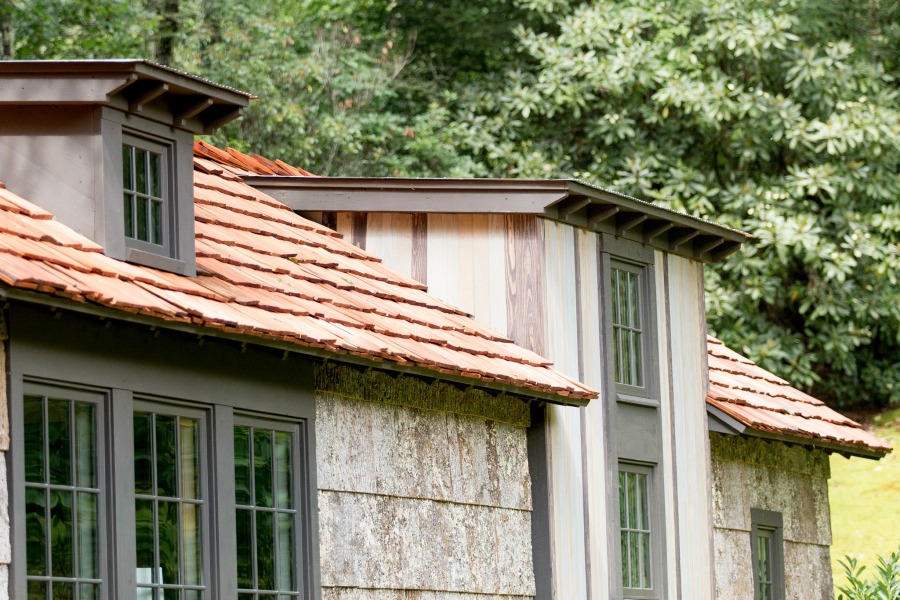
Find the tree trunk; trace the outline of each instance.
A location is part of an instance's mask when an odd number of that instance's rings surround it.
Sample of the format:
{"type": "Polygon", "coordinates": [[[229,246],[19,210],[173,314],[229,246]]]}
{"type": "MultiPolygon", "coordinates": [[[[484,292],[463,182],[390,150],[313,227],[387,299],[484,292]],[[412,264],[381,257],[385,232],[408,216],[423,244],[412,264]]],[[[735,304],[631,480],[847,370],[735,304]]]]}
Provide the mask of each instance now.
{"type": "Polygon", "coordinates": [[[155,60],[160,64],[170,66],[174,64],[174,57],[175,43],[179,28],[179,0],[163,0],[162,5],[161,18],[159,29],[159,41],[157,45],[155,60]]]}
{"type": "Polygon", "coordinates": [[[13,17],[13,11],[12,0],[0,0],[0,60],[12,60],[14,57],[14,40],[13,17]]]}

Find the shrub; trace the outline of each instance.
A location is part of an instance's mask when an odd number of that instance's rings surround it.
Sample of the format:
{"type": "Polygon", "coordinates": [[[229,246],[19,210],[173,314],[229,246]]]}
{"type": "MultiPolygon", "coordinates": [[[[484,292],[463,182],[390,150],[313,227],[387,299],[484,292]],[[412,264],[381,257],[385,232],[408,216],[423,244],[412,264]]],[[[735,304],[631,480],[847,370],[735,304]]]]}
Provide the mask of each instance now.
{"type": "Polygon", "coordinates": [[[839,592],[838,600],[900,600],[900,547],[887,558],[879,556],[874,569],[875,571],[871,580],[864,578],[865,566],[858,566],[858,561],[854,558],[845,555],[845,560],[839,561],[845,571],[847,578],[847,584],[838,588],[839,592]]]}

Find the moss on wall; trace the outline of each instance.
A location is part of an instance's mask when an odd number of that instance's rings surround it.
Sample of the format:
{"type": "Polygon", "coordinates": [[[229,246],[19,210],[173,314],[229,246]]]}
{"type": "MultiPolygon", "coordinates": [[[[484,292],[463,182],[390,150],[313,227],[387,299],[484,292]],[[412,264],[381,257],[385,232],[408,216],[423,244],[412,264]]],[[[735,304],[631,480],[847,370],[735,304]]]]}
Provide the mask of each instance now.
{"type": "Polygon", "coordinates": [[[501,393],[495,396],[476,388],[461,389],[453,385],[438,381],[430,382],[417,377],[393,374],[373,369],[360,369],[345,365],[328,362],[316,366],[315,373],[317,391],[333,393],[348,398],[414,408],[422,410],[480,417],[520,427],[527,427],[530,423],[530,412],[529,405],[517,397],[501,393]]]}

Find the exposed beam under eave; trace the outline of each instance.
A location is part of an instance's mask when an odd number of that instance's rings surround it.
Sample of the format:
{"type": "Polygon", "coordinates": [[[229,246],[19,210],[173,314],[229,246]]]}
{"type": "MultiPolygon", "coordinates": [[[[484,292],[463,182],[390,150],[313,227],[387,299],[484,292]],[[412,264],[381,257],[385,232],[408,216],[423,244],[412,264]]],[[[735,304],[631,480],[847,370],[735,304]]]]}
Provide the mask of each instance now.
{"type": "Polygon", "coordinates": [[[385,178],[309,177],[243,175],[246,182],[284,203],[296,211],[306,213],[329,212],[356,212],[530,214],[561,221],[571,225],[630,239],[703,262],[716,262],[730,253],[750,236],[740,231],[581,182],[572,180],[385,178]],[[701,235],[702,243],[689,243],[701,235]]]}

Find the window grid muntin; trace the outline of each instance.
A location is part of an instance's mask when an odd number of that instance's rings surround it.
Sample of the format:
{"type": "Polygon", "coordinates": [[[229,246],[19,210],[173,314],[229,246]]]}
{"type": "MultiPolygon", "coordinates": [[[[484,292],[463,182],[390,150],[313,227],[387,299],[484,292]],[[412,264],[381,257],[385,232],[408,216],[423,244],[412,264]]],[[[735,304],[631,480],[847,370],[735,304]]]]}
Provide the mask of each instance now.
{"type": "MultiPolygon", "coordinates": [[[[250,511],[252,536],[250,569],[253,588],[241,587],[240,576],[238,583],[238,600],[250,600],[274,598],[281,600],[288,598],[299,597],[301,584],[297,568],[298,550],[297,543],[300,535],[298,520],[300,499],[296,492],[295,462],[297,458],[297,446],[299,439],[293,427],[285,429],[263,420],[236,418],[234,426],[235,438],[234,468],[237,475],[238,462],[236,432],[240,429],[246,429],[248,433],[249,495],[250,504],[240,503],[238,497],[237,480],[235,486],[235,511],[250,511]],[[273,579],[276,588],[282,587],[281,582],[284,567],[289,569],[290,584],[293,590],[270,589],[259,588],[259,577],[257,513],[273,514],[273,534],[272,545],[276,554],[273,579]],[[258,430],[270,433],[273,461],[271,468],[271,477],[272,507],[258,506],[255,453],[256,451],[255,434],[258,430]],[[275,438],[277,434],[287,435],[290,445],[287,457],[290,463],[288,489],[290,496],[287,508],[277,506],[278,468],[274,463],[275,453],[275,438]],[[291,525],[291,554],[287,563],[277,556],[279,545],[278,515],[289,515],[291,525]]],[[[239,560],[235,566],[239,569],[239,560]]],[[[236,515],[235,524],[239,520],[236,515]]]]}
{"type": "Polygon", "coordinates": [[[164,247],[167,233],[166,221],[167,217],[167,204],[165,196],[166,167],[167,163],[165,149],[152,149],[133,141],[126,140],[123,144],[123,178],[124,224],[125,236],[131,239],[164,247]],[[142,234],[140,224],[143,219],[144,231],[142,234]],[[143,172],[143,184],[140,176],[143,172]],[[142,205],[144,210],[138,210],[142,205]]]}
{"type": "MultiPolygon", "coordinates": [[[[207,587],[204,581],[204,536],[203,525],[205,504],[202,481],[204,462],[202,455],[204,424],[203,416],[195,411],[189,416],[176,411],[166,412],[164,407],[144,403],[133,412],[135,417],[140,414],[149,415],[150,419],[151,494],[134,492],[135,508],[135,525],[137,529],[138,502],[152,502],[153,564],[150,568],[151,582],[136,582],[137,600],[168,600],[170,596],[167,591],[177,591],[180,600],[203,600],[207,587]],[[177,505],[177,523],[178,583],[170,584],[153,581],[163,570],[160,552],[159,501],[177,505]],[[159,416],[174,418],[176,467],[175,486],[176,497],[159,495],[157,421],[159,416]],[[195,440],[195,482],[197,498],[185,498],[181,470],[182,449],[181,420],[188,420],[196,423],[195,440]],[[200,583],[185,583],[185,537],[183,519],[185,505],[196,507],[195,527],[197,571],[196,575],[200,583]]],[[[135,535],[135,553],[138,557],[138,531],[135,535]]],[[[136,462],[139,453],[134,447],[132,459],[136,462]]],[[[136,563],[136,569],[146,568],[136,563]]]]}
{"type": "Polygon", "coordinates": [[[620,467],[619,478],[620,541],[622,557],[621,563],[622,581],[624,589],[633,589],[648,590],[653,589],[653,559],[652,552],[649,477],[649,470],[638,470],[632,467],[620,467]]]}
{"type": "MultiPolygon", "coordinates": [[[[44,505],[43,525],[44,538],[43,559],[44,575],[29,574],[28,546],[26,542],[26,586],[29,590],[29,598],[37,597],[37,591],[43,586],[43,596],[48,599],[54,597],[53,588],[71,586],[73,591],[92,588],[81,597],[100,598],[102,582],[100,563],[101,525],[101,495],[98,447],[101,443],[98,424],[100,417],[99,403],[90,401],[59,397],[54,394],[25,394],[23,401],[23,419],[27,417],[25,407],[29,401],[37,401],[41,403],[42,457],[42,482],[30,481],[26,468],[25,479],[25,526],[27,531],[28,521],[28,490],[39,490],[43,493],[44,505]],[[51,483],[49,418],[50,402],[61,402],[66,404],[69,430],[68,434],[69,458],[68,472],[69,484],[51,483]],[[53,536],[51,532],[52,520],[50,496],[53,491],[70,494],[69,519],[71,576],[53,575],[54,561],[53,536]],[[79,485],[78,443],[76,410],[78,406],[90,407],[91,413],[91,476],[94,486],[79,485]],[[78,576],[82,569],[81,538],[82,531],[79,525],[82,518],[78,501],[82,494],[92,496],[94,500],[93,513],[94,535],[91,569],[96,577],[78,576]]],[[[26,465],[28,449],[26,444],[26,465]]]]}
{"type": "Polygon", "coordinates": [[[644,387],[644,367],[642,341],[643,334],[642,319],[642,298],[640,273],[624,268],[613,266],[611,270],[613,347],[614,373],[616,383],[636,387],[644,387]]]}

